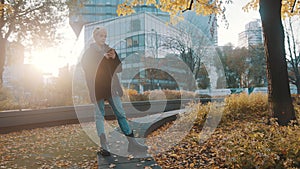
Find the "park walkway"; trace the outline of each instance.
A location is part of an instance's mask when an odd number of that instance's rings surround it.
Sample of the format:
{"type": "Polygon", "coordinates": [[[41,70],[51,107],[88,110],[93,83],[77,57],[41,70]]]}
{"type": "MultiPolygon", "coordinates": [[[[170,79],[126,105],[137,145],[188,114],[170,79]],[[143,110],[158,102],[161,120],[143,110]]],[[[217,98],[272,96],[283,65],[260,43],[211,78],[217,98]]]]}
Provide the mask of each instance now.
{"type": "MultiPolygon", "coordinates": [[[[116,132],[112,133],[109,133],[109,137],[108,141],[112,151],[117,151],[112,153],[112,155],[108,157],[104,157],[100,154],[97,154],[98,166],[99,169],[107,169],[111,168],[118,169],[151,169],[161,169],[150,155],[146,154],[137,155],[133,155],[127,152],[127,148],[128,142],[118,134],[120,132],[116,132]]],[[[146,138],[146,136],[160,127],[164,124],[168,122],[176,120],[178,114],[185,111],[184,110],[178,110],[150,115],[144,117],[136,118],[130,121],[130,125],[135,132],[135,134],[141,138],[146,138]]],[[[136,139],[141,142],[145,139],[136,139]]]]}

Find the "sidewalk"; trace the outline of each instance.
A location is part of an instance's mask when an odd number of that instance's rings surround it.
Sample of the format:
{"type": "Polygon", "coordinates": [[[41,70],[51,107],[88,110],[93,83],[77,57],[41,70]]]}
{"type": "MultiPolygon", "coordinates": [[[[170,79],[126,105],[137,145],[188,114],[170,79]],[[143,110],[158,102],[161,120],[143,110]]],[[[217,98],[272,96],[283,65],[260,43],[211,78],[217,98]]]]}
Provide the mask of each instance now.
{"type": "MultiPolygon", "coordinates": [[[[109,133],[109,137],[108,140],[112,155],[108,157],[104,157],[100,154],[97,154],[98,164],[98,169],[107,169],[111,168],[118,169],[151,169],[149,168],[156,169],[161,169],[161,167],[157,165],[154,159],[150,155],[146,154],[137,155],[133,156],[127,152],[127,147],[128,143],[125,137],[119,134],[119,131],[109,133]]],[[[185,111],[182,109],[168,112],[160,113],[143,117],[136,118],[129,122],[136,136],[138,136],[137,141],[142,143],[147,136],[149,134],[168,122],[176,120],[178,114],[185,111]]]]}

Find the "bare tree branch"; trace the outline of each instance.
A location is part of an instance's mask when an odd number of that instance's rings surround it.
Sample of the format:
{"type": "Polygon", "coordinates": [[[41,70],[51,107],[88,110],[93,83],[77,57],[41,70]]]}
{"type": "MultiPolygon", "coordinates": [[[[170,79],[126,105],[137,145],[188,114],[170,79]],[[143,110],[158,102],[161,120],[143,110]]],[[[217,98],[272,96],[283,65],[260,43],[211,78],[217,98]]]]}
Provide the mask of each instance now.
{"type": "Polygon", "coordinates": [[[195,1],[191,0],[189,7],[188,7],[181,12],[185,12],[192,9],[192,6],[194,2],[195,1]]]}
{"type": "MultiPolygon", "coordinates": [[[[0,13],[1,11],[0,18],[0,29],[2,29],[2,28],[5,24],[4,14],[4,10],[1,10],[0,13]]],[[[4,4],[4,0],[1,0],[0,3],[3,4],[4,4]]],[[[1,38],[3,38],[2,36],[1,38]]]]}
{"type": "Polygon", "coordinates": [[[291,13],[295,12],[294,11],[295,6],[298,0],[295,0],[292,7],[291,13]]]}

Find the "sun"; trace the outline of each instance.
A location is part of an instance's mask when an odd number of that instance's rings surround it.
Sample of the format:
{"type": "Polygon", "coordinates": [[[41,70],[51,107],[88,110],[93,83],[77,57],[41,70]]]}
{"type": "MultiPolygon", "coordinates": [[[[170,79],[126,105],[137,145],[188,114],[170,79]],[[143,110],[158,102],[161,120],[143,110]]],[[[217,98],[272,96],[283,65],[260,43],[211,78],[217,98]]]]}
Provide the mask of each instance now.
{"type": "Polygon", "coordinates": [[[55,75],[59,74],[58,73],[59,68],[62,67],[62,60],[59,55],[59,52],[56,50],[51,49],[48,49],[44,50],[38,50],[31,53],[31,63],[33,64],[44,73],[55,75]]]}

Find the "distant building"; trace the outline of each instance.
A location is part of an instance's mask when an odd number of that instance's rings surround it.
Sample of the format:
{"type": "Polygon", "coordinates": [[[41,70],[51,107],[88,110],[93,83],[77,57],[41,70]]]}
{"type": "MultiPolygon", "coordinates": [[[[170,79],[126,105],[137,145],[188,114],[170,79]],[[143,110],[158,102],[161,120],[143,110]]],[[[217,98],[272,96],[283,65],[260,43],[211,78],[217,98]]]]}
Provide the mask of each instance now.
{"type": "MultiPolygon", "coordinates": [[[[118,4],[120,4],[124,2],[124,0],[86,0],[88,1],[84,2],[83,7],[81,7],[77,10],[70,14],[70,24],[73,30],[76,34],[78,37],[80,33],[83,26],[84,25],[90,23],[104,20],[118,17],[117,12],[116,12],[118,4]]],[[[163,12],[152,5],[143,5],[135,7],[136,13],[143,12],[149,12],[159,17],[163,20],[165,21],[169,21],[170,17],[168,13],[164,12],[163,12]]]]}
{"type": "MultiPolygon", "coordinates": [[[[118,4],[124,3],[124,0],[87,0],[83,5],[83,6],[72,12],[70,14],[69,22],[73,30],[78,37],[84,25],[87,24],[114,18],[118,18],[117,12],[116,12],[118,4]]],[[[217,27],[216,21],[214,16],[206,16],[196,15],[196,13],[192,11],[186,11],[184,14],[185,20],[190,22],[196,26],[201,31],[216,45],[218,44],[217,27]]],[[[134,8],[137,14],[145,12],[150,13],[156,16],[162,20],[166,22],[170,21],[170,15],[166,12],[164,12],[157,8],[153,5],[139,5],[134,8]]]]}
{"type": "Polygon", "coordinates": [[[263,44],[263,41],[262,28],[260,19],[256,19],[258,20],[252,21],[250,22],[245,25],[245,31],[239,33],[238,40],[238,47],[243,48],[241,47],[249,48],[249,46],[254,45],[259,45],[263,44]]]}

